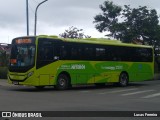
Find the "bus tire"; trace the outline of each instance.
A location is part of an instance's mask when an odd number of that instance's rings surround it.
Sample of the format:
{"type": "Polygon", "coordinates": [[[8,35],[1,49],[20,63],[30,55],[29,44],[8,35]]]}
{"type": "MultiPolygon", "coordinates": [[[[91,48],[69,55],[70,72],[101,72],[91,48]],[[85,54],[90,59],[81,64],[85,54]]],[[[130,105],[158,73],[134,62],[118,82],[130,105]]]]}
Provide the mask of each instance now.
{"type": "Polygon", "coordinates": [[[60,74],[58,77],[56,87],[56,89],[60,90],[64,90],[68,89],[70,85],[69,81],[69,77],[68,76],[64,74],[60,74]]]}
{"type": "Polygon", "coordinates": [[[119,77],[119,85],[122,87],[126,87],[128,85],[129,79],[128,74],[126,72],[122,72],[119,77]]]}

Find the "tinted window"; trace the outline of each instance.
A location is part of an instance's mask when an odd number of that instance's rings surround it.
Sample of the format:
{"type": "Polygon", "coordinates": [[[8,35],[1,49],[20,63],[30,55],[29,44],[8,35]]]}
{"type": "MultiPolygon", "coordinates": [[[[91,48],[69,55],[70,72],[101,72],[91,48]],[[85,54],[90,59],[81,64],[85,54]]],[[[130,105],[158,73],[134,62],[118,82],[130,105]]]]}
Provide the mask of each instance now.
{"type": "Polygon", "coordinates": [[[51,63],[53,62],[56,55],[55,54],[55,45],[53,44],[57,43],[53,40],[48,39],[44,39],[40,38],[38,42],[38,46],[37,61],[37,68],[39,68],[46,65],[51,63]]]}
{"type": "Polygon", "coordinates": [[[59,40],[45,39],[39,39],[38,48],[38,54],[37,65],[40,67],[51,63],[55,61],[56,60],[80,60],[99,61],[119,61],[138,62],[151,62],[153,59],[153,55],[152,50],[151,48],[147,48],[129,47],[121,46],[101,45],[91,44],[81,43],[63,42],[59,40]],[[55,57],[57,58],[59,59],[55,59],[55,57]]]}

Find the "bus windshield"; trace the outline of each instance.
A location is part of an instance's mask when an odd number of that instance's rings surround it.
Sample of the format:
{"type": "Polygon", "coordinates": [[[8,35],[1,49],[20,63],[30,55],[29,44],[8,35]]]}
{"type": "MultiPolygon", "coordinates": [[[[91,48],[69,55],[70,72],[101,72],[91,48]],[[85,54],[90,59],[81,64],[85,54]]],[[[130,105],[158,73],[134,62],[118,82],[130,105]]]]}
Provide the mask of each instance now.
{"type": "Polygon", "coordinates": [[[28,67],[33,65],[34,64],[35,52],[35,45],[31,44],[22,44],[18,45],[14,45],[12,48],[11,56],[10,61],[10,67],[28,67]]]}

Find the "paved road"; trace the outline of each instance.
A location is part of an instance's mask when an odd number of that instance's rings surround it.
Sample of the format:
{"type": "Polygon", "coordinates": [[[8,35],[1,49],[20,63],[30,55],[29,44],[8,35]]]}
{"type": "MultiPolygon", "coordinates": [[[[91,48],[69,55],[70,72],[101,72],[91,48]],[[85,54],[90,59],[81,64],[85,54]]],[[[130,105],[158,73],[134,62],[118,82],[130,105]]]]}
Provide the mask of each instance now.
{"type": "Polygon", "coordinates": [[[62,91],[58,91],[51,87],[49,87],[43,90],[38,90],[33,87],[21,86],[8,85],[5,80],[0,80],[0,111],[160,111],[160,80],[148,81],[136,83],[132,83],[127,87],[123,87],[107,86],[102,88],[98,88],[94,86],[83,87],[75,87],[70,90],[62,91]]]}

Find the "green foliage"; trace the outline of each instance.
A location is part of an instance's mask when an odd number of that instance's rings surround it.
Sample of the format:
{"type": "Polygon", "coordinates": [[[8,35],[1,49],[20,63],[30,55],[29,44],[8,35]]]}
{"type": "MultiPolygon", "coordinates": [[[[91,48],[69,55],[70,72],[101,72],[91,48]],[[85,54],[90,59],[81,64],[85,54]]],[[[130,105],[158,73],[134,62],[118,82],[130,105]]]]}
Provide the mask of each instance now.
{"type": "Polygon", "coordinates": [[[103,5],[100,5],[100,9],[101,9],[103,13],[95,16],[94,19],[95,19],[94,23],[97,23],[95,27],[96,27],[96,29],[100,32],[107,31],[111,31],[109,32],[112,33],[107,36],[111,36],[115,38],[116,38],[116,32],[118,27],[120,27],[118,21],[118,16],[121,14],[122,8],[119,6],[114,5],[113,2],[107,1],[105,1],[103,5]]]}
{"type": "Polygon", "coordinates": [[[0,51],[0,67],[2,67],[7,66],[9,58],[7,58],[6,52],[1,50],[0,51]]]}
{"type": "Polygon", "coordinates": [[[124,38],[121,39],[125,42],[132,42],[134,40],[139,40],[141,39],[143,44],[148,43],[146,44],[153,45],[154,45],[155,42],[154,42],[156,35],[156,33],[158,29],[158,25],[159,21],[158,20],[158,16],[156,10],[154,9],[149,10],[146,6],[142,7],[142,6],[137,7],[139,8],[129,8],[131,7],[126,5],[123,7],[125,7],[122,14],[123,17],[125,22],[124,22],[126,26],[126,30],[124,38]],[[129,33],[129,37],[128,35],[129,33]]]}
{"type": "Polygon", "coordinates": [[[8,68],[7,68],[9,61],[9,55],[6,54],[6,51],[1,50],[0,53],[0,79],[6,79],[7,78],[7,74],[8,68]]]}
{"type": "Polygon", "coordinates": [[[8,68],[6,67],[0,67],[0,79],[6,79],[7,77],[8,68]]]}
{"type": "Polygon", "coordinates": [[[132,8],[128,5],[124,5],[124,6],[123,10],[121,6],[118,6],[109,1],[105,1],[102,6],[101,4],[100,7],[101,11],[102,9],[102,13],[98,15],[95,16],[94,19],[95,26],[98,31],[101,32],[109,31],[111,33],[106,36],[110,36],[120,40],[124,42],[129,43],[136,41],[134,40],[138,40],[144,44],[154,45],[157,43],[154,43],[160,40],[159,35],[160,31],[159,30],[160,28],[158,24],[159,22],[157,13],[155,9],[149,9],[148,7],[144,6],[140,6],[137,8],[132,8]]]}
{"type": "Polygon", "coordinates": [[[58,35],[63,38],[68,38],[79,39],[86,38],[90,38],[91,36],[86,35],[83,33],[83,29],[79,29],[75,27],[72,26],[71,28],[70,26],[68,30],[65,30],[65,32],[61,34],[58,35]]]}

